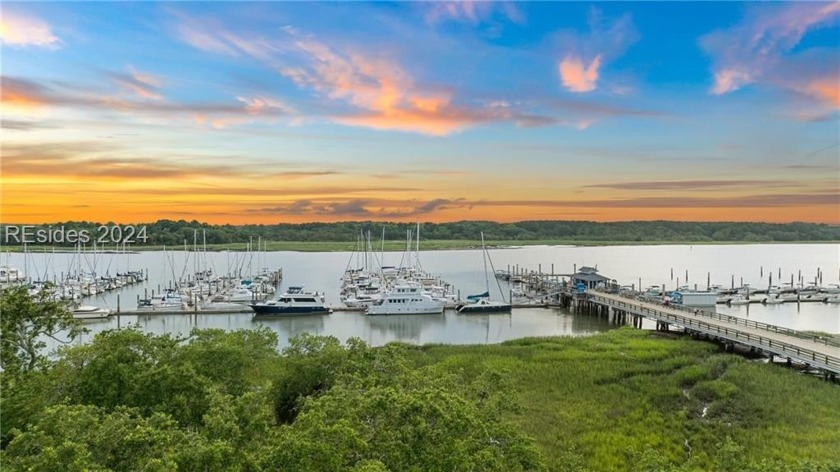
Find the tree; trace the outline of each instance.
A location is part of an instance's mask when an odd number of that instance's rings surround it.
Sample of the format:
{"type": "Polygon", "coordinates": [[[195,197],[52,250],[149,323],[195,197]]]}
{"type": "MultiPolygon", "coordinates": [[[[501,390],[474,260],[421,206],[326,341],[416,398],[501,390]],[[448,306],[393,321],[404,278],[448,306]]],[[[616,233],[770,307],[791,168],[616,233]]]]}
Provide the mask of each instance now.
{"type": "Polygon", "coordinates": [[[85,330],[80,321],[73,318],[72,314],[62,302],[54,300],[51,293],[51,287],[48,283],[36,296],[31,298],[25,285],[6,289],[0,297],[0,340],[2,344],[0,351],[0,365],[5,373],[14,375],[35,369],[42,359],[42,351],[46,346],[45,338],[50,338],[64,344],[71,341],[85,330]],[[59,339],[59,333],[64,333],[68,339],[59,339]]]}

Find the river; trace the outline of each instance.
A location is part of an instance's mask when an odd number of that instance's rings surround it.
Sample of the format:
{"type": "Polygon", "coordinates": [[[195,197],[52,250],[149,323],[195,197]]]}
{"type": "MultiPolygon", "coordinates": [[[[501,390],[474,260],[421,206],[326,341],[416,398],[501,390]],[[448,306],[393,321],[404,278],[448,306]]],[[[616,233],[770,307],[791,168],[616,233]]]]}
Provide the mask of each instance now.
{"type": "MultiPolygon", "coordinates": [[[[820,271],[823,285],[840,282],[840,244],[758,244],[754,245],[676,245],[587,247],[567,246],[531,246],[489,250],[495,269],[514,269],[571,274],[575,267],[590,266],[623,285],[649,286],[665,284],[669,289],[686,284],[705,288],[708,281],[726,287],[747,283],[756,288],[766,288],[771,281],[776,286],[803,278],[806,285],[812,284],[820,271]]],[[[281,347],[287,345],[289,337],[304,332],[335,336],[342,340],[356,336],[375,346],[390,342],[471,344],[492,343],[529,336],[584,335],[614,327],[600,319],[570,313],[562,309],[522,308],[505,315],[462,315],[448,311],[444,315],[371,317],[352,312],[336,312],[330,315],[254,321],[250,314],[140,315],[85,322],[90,331],[79,343],[102,330],[135,323],[145,330],[156,333],[186,334],[193,327],[233,330],[263,325],[279,333],[281,347]]],[[[170,280],[194,269],[211,268],[218,274],[238,270],[245,274],[258,272],[260,268],[283,269],[284,279],[281,289],[289,285],[304,285],[309,289],[325,292],[328,304],[337,304],[341,276],[348,265],[355,266],[361,256],[345,252],[266,252],[247,255],[229,252],[187,253],[182,250],[116,254],[86,254],[81,257],[71,253],[6,253],[1,263],[25,270],[30,276],[50,279],[78,269],[100,274],[147,269],[150,277],[146,284],[123,288],[119,291],[122,310],[132,309],[138,295],[167,286],[170,280]]],[[[819,303],[786,303],[779,305],[717,306],[719,312],[795,329],[840,333],[840,305],[819,303]]],[[[463,295],[485,291],[484,262],[480,249],[469,250],[421,251],[419,258],[423,268],[453,284],[463,295]]],[[[116,309],[116,291],[85,299],[82,303],[116,309]]],[[[400,252],[385,252],[384,264],[399,266],[404,255],[400,252]]],[[[491,275],[491,293],[498,296],[499,291],[491,275]]]]}

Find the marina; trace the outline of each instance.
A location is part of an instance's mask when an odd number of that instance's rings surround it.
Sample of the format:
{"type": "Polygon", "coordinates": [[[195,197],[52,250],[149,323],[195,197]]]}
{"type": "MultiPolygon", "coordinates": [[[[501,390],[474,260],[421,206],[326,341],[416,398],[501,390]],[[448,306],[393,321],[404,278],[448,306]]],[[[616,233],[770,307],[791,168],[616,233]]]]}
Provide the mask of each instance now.
{"type": "MultiPolygon", "coordinates": [[[[110,310],[109,317],[84,321],[92,333],[135,324],[158,333],[188,334],[193,327],[246,328],[262,325],[278,330],[282,345],[303,326],[309,326],[313,334],[333,335],[342,340],[357,336],[373,344],[395,341],[418,343],[448,343],[499,342],[519,336],[576,335],[611,328],[616,325],[587,319],[586,329],[577,332],[579,314],[561,304],[552,283],[570,282],[568,275],[589,267],[597,271],[591,275],[596,286],[600,275],[622,288],[664,286],[669,292],[687,284],[681,279],[678,286],[676,274],[699,278],[697,285],[704,289],[708,278],[712,284],[737,280],[756,287],[767,282],[768,261],[781,266],[784,277],[801,272],[813,280],[819,268],[824,288],[836,283],[838,246],[829,244],[772,245],[660,246],[610,247],[540,246],[488,250],[497,269],[503,268],[539,282],[533,286],[519,281],[485,280],[481,250],[421,251],[423,268],[435,282],[449,284],[456,300],[466,301],[468,294],[483,294],[488,288],[492,299],[512,299],[512,313],[458,314],[454,302],[440,315],[365,315],[366,306],[347,307],[340,299],[349,259],[357,257],[351,252],[308,253],[288,251],[254,253],[260,267],[273,267],[278,284],[273,298],[281,295],[291,286],[303,286],[323,294],[325,307],[333,312],[329,315],[296,316],[294,321],[254,319],[254,313],[247,303],[208,302],[180,308],[136,309],[136,300],[169,287],[172,269],[193,260],[188,251],[167,251],[170,264],[162,269],[163,251],[138,253],[131,256],[136,267],[148,267],[149,279],[116,292],[98,293],[81,304],[110,310]],[[391,326],[387,333],[373,334],[376,327],[391,326]],[[487,333],[487,323],[496,328],[487,333]],[[480,334],[470,331],[484,328],[480,334]],[[743,268],[754,268],[748,274],[743,268]],[[683,266],[672,270],[679,262],[683,266]]],[[[749,305],[718,304],[710,310],[723,315],[800,330],[840,334],[840,305],[801,297],[800,302],[758,303],[764,296],[751,291],[749,305]]],[[[207,265],[223,271],[229,261],[244,260],[244,255],[225,252],[206,252],[207,265]]],[[[404,255],[401,251],[379,253],[379,264],[397,270],[404,255]]],[[[73,259],[72,254],[56,254],[52,269],[61,272],[73,259]]],[[[3,254],[10,267],[24,267],[23,253],[3,254]]],[[[655,329],[655,322],[647,320],[642,323],[646,329],[655,329]]],[[[775,267],[774,280],[779,276],[775,267]]]]}

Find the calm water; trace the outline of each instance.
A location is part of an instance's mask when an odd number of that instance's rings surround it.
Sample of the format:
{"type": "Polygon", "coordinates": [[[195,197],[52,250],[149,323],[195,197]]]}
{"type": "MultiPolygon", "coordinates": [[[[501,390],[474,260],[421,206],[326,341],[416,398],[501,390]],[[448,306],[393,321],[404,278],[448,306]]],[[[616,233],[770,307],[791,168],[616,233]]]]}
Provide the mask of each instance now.
{"type": "MultiPolygon", "coordinates": [[[[748,283],[757,288],[767,287],[771,273],[774,286],[803,276],[806,284],[813,283],[819,267],[822,273],[822,284],[837,283],[840,278],[840,244],[780,245],[692,246],[687,245],[590,247],[542,246],[490,250],[495,269],[521,269],[557,273],[572,273],[575,266],[596,266],[601,274],[617,280],[622,285],[665,285],[669,288],[684,284],[705,288],[708,276],[712,284],[726,285],[748,283]]],[[[324,316],[254,321],[250,315],[160,315],[122,316],[119,324],[137,323],[146,330],[158,333],[186,333],[193,327],[230,329],[247,328],[262,324],[278,332],[284,346],[289,337],[304,332],[333,335],[343,340],[355,336],[375,345],[397,340],[415,343],[493,343],[526,336],[586,334],[609,329],[609,325],[590,317],[576,316],[561,310],[535,308],[515,310],[510,315],[461,315],[451,312],[441,315],[368,317],[360,313],[338,312],[324,316]]],[[[337,304],[341,276],[348,264],[355,266],[357,257],[345,252],[316,253],[276,252],[245,255],[225,252],[208,253],[196,260],[194,255],[178,251],[131,254],[103,254],[80,257],[70,254],[4,254],[1,262],[26,270],[30,276],[49,279],[79,267],[102,274],[128,270],[149,269],[149,283],[120,290],[121,309],[132,309],[139,294],[166,286],[172,278],[206,266],[221,274],[237,270],[244,274],[257,273],[261,267],[284,268],[283,286],[304,284],[308,289],[326,292],[328,304],[337,304]]],[[[717,306],[720,312],[796,329],[840,333],[840,306],[818,303],[786,304],[781,305],[717,306]]],[[[481,250],[421,251],[420,262],[424,268],[455,285],[463,295],[485,291],[481,250]]],[[[86,299],[83,303],[116,309],[116,291],[86,299]]],[[[103,322],[87,322],[92,333],[117,326],[117,319],[113,318],[103,322]]],[[[399,266],[403,253],[384,253],[384,264],[399,266]]],[[[499,290],[491,276],[491,292],[498,298],[499,290]]]]}

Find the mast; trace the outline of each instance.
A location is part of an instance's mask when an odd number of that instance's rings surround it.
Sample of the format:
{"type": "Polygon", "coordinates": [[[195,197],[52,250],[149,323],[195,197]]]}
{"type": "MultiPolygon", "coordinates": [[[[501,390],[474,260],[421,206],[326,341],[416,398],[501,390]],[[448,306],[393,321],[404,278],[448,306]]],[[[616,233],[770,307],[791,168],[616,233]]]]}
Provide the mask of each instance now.
{"type": "Polygon", "coordinates": [[[486,289],[489,298],[489,278],[487,270],[487,254],[484,241],[483,231],[479,234],[481,234],[482,249],[484,266],[484,272],[486,285],[486,289]]]}
{"type": "Polygon", "coordinates": [[[417,234],[416,239],[416,252],[415,250],[416,263],[418,270],[422,270],[422,266],[421,266],[419,257],[420,251],[419,253],[420,233],[420,222],[418,221],[416,225],[416,230],[417,234]]]}

